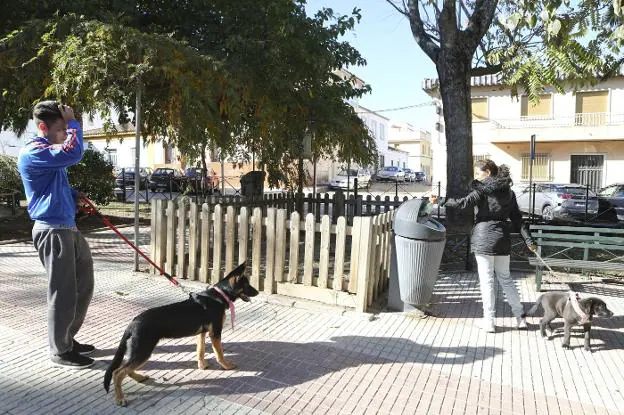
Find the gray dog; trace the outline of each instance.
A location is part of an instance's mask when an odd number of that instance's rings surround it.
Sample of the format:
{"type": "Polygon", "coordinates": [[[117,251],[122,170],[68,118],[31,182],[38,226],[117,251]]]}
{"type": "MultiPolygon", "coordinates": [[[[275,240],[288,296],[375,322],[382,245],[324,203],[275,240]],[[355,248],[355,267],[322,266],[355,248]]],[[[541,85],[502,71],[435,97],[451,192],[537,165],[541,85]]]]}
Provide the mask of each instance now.
{"type": "Polygon", "coordinates": [[[570,341],[571,327],[574,325],[582,325],[584,333],[584,349],[590,351],[590,332],[593,316],[604,317],[612,317],[613,313],[608,309],[604,301],[595,297],[579,299],[577,294],[572,292],[551,292],[540,295],[534,305],[526,314],[533,315],[541,305],[544,311],[544,315],[539,324],[541,336],[551,338],[546,333],[546,328],[552,333],[551,321],[558,317],[564,318],[564,334],[562,347],[566,349],[570,349],[570,341]]]}

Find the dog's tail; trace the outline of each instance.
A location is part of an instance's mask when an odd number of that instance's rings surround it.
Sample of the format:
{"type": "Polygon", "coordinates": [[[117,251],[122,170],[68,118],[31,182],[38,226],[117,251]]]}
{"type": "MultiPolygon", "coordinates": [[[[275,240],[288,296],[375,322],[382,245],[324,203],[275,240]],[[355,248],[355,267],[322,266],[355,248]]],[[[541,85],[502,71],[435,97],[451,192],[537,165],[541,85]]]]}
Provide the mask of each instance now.
{"type": "Polygon", "coordinates": [[[542,295],[540,295],[537,299],[535,303],[532,307],[532,308],[528,310],[527,315],[534,315],[538,310],[541,305],[542,295]]]}
{"type": "Polygon", "coordinates": [[[125,331],[123,335],[117,350],[111,363],[107,369],[105,373],[104,380],[104,388],[108,394],[113,372],[120,367],[126,352],[127,348],[127,341],[131,336],[132,331],[130,325],[125,331]]]}

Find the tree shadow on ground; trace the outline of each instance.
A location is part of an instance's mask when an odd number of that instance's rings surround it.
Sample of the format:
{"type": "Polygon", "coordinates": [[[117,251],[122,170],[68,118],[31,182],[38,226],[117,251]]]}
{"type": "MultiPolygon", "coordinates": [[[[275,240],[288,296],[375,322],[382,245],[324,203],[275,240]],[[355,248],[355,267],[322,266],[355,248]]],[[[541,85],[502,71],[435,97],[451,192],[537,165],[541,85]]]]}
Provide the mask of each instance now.
{"type": "MultiPolygon", "coordinates": [[[[338,336],[326,341],[304,343],[272,341],[227,342],[224,346],[227,359],[237,364],[238,370],[246,373],[241,376],[232,375],[227,377],[222,376],[214,377],[214,373],[221,370],[210,354],[205,355],[209,361],[209,369],[203,371],[196,369],[193,380],[187,377],[174,383],[178,386],[200,386],[205,393],[230,393],[234,392],[242,394],[263,392],[302,384],[342,370],[367,365],[399,363],[411,363],[431,365],[452,364],[469,364],[477,361],[489,359],[504,352],[502,348],[465,346],[451,347],[439,347],[421,344],[402,338],[370,337],[359,336],[338,336]]],[[[194,360],[186,361],[167,361],[155,360],[154,355],[142,371],[159,370],[171,371],[170,379],[176,376],[176,371],[183,369],[195,369],[197,364],[194,360]]],[[[186,354],[193,357],[195,350],[195,345],[158,345],[153,354],[186,354]]],[[[97,357],[113,354],[114,350],[99,350],[92,356],[97,357]]],[[[147,384],[155,386],[171,386],[171,383],[162,382],[152,379],[147,384]]],[[[104,369],[110,364],[110,360],[98,360],[104,365],[97,365],[104,369]]]]}

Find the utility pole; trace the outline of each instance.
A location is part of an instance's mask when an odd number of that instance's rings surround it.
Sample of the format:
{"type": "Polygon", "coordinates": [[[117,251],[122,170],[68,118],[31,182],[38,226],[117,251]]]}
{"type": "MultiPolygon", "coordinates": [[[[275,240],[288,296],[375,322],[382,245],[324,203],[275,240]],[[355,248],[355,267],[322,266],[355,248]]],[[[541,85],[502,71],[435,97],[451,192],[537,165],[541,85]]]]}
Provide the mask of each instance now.
{"type": "MultiPolygon", "coordinates": [[[[134,220],[134,242],[137,247],[139,246],[139,193],[141,177],[140,174],[140,158],[141,136],[141,82],[139,77],[137,83],[136,98],[135,121],[135,174],[134,197],[134,211],[135,215],[134,220]]],[[[139,254],[135,250],[134,261],[134,268],[135,272],[139,271],[139,254]]]]}

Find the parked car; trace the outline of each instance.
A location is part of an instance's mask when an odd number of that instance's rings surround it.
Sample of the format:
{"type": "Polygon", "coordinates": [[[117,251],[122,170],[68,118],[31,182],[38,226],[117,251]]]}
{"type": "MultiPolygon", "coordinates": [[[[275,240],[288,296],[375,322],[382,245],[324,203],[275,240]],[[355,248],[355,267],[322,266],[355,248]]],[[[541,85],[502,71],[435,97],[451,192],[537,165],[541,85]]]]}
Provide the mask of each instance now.
{"type": "Polygon", "coordinates": [[[170,190],[176,192],[184,191],[185,186],[185,178],[181,171],[171,168],[157,168],[152,174],[149,180],[149,189],[152,191],[166,191],[170,190]]]}
{"type": "Polygon", "coordinates": [[[211,193],[218,188],[219,180],[214,170],[207,174],[205,174],[205,168],[190,167],[185,170],[186,184],[186,188],[192,192],[202,191],[211,193]]]}
{"type": "Polygon", "coordinates": [[[349,169],[349,170],[342,168],[330,181],[329,186],[330,188],[351,189],[355,188],[355,180],[357,177],[358,184],[358,188],[369,188],[371,183],[371,174],[369,170],[364,168],[354,169],[349,169]]]}
{"type": "Polygon", "coordinates": [[[405,181],[405,173],[403,169],[397,166],[387,166],[378,171],[377,176],[377,180],[382,181],[405,181]]]}
{"type": "Polygon", "coordinates": [[[415,172],[415,181],[418,182],[426,182],[427,180],[427,178],[425,172],[415,172]]]}
{"type": "MultiPolygon", "coordinates": [[[[127,188],[134,188],[135,180],[135,167],[128,167],[120,170],[119,171],[115,178],[115,183],[116,187],[121,188],[125,186],[127,188]]],[[[153,172],[152,168],[146,167],[142,167],[139,169],[140,179],[140,185],[139,189],[145,189],[151,176],[153,172]]]]}
{"type": "MultiPolygon", "coordinates": [[[[609,201],[599,197],[592,191],[581,185],[575,184],[544,184],[540,183],[535,186],[535,214],[547,221],[559,220],[577,222],[584,222],[586,213],[589,222],[617,222],[617,215],[613,206],[609,201]]],[[[519,207],[522,212],[530,214],[533,195],[529,190],[529,186],[525,185],[514,187],[519,207]]]]}
{"type": "Polygon", "coordinates": [[[404,168],[403,170],[405,173],[405,181],[412,182],[416,181],[416,173],[410,169],[408,168],[404,168]]]}
{"type": "Polygon", "coordinates": [[[617,216],[619,221],[624,221],[624,183],[617,183],[605,187],[598,191],[598,196],[610,202],[614,207],[616,211],[617,216]]]}

